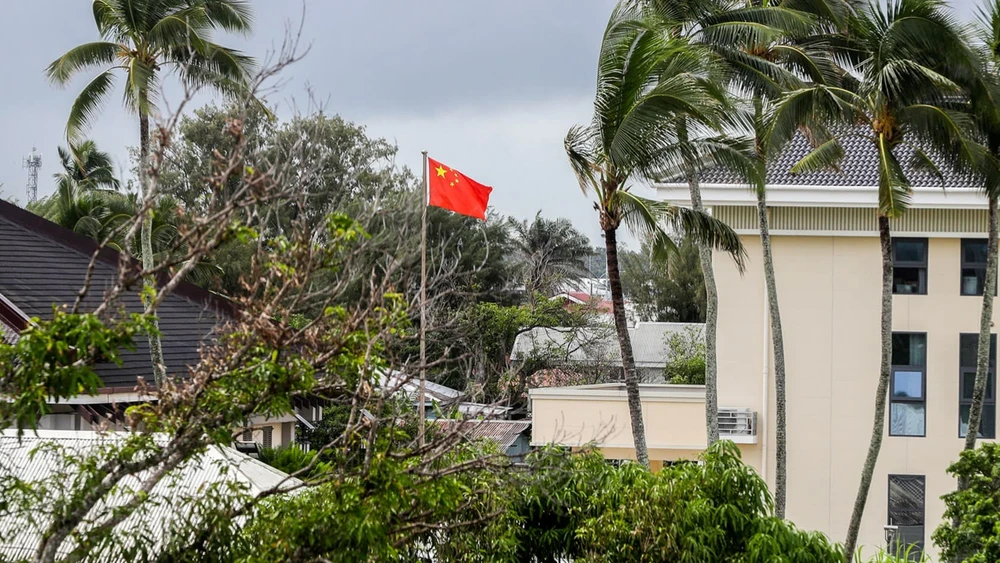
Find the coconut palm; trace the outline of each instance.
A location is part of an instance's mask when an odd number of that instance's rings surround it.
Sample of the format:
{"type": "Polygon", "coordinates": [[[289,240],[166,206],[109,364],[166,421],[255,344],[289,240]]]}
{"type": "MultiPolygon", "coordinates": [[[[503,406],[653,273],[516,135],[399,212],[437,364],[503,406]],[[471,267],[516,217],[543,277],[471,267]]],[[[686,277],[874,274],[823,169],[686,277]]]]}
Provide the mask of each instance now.
{"type": "Polygon", "coordinates": [[[58,147],[58,152],[62,171],[54,175],[56,189],[55,194],[27,205],[29,210],[47,219],[83,235],[102,241],[108,233],[106,229],[109,215],[108,201],[118,194],[119,182],[113,172],[113,163],[109,154],[98,149],[93,141],[87,140],[69,148],[58,147]]]}
{"type": "Polygon", "coordinates": [[[509,224],[513,235],[515,266],[529,296],[539,292],[549,295],[556,291],[565,282],[579,280],[587,275],[585,261],[592,253],[589,239],[575,229],[570,221],[564,218],[553,220],[542,218],[539,211],[532,222],[510,219],[509,224]]]}
{"type": "MultiPolygon", "coordinates": [[[[992,159],[985,160],[982,169],[985,190],[988,200],[988,226],[987,265],[981,311],[976,373],[965,444],[965,449],[974,449],[978,438],[988,375],[994,296],[997,281],[998,245],[998,194],[993,183],[997,181],[995,167],[996,159],[1000,158],[1000,108],[998,104],[997,88],[1000,84],[1000,0],[994,0],[981,7],[976,28],[978,42],[982,47],[984,66],[981,80],[972,82],[969,94],[981,133],[992,159]]],[[[965,483],[960,479],[959,487],[964,489],[965,483]]]]}
{"type": "MultiPolygon", "coordinates": [[[[155,112],[162,71],[173,69],[184,82],[194,87],[209,87],[227,95],[235,96],[245,92],[253,60],[239,52],[213,43],[209,37],[215,29],[248,34],[251,24],[250,4],[242,0],[93,0],[94,21],[103,40],[77,46],[53,62],[46,70],[48,77],[57,84],[64,84],[79,73],[93,69],[100,71],[84,88],[73,103],[67,123],[67,136],[71,142],[79,138],[113,88],[116,74],[120,71],[124,74],[124,105],[139,116],[140,154],[139,180],[143,194],[147,196],[146,171],[150,145],[149,119],[155,112]]],[[[155,330],[149,333],[150,353],[156,385],[162,384],[166,375],[159,339],[155,330]]],[[[141,252],[143,268],[153,268],[152,225],[150,214],[146,213],[142,222],[141,252]]]]}
{"type": "Polygon", "coordinates": [[[893,274],[890,220],[904,214],[911,192],[908,170],[919,169],[943,175],[939,165],[946,164],[958,172],[980,166],[984,155],[982,148],[971,139],[969,116],[955,108],[963,101],[961,85],[980,70],[978,60],[959,25],[948,12],[945,4],[937,0],[894,0],[885,5],[874,1],[850,20],[849,33],[841,38],[848,47],[846,61],[850,66],[845,88],[820,84],[804,87],[787,94],[776,107],[769,131],[769,146],[779,146],[794,134],[799,125],[819,116],[844,125],[792,168],[793,172],[809,172],[834,165],[843,157],[840,136],[859,135],[871,143],[878,157],[878,199],[877,220],[882,259],[881,355],[872,434],[845,543],[849,560],[854,554],[858,532],[885,429],[885,406],[890,374],[892,324],[892,282],[893,274]]]}
{"type": "MultiPolygon", "coordinates": [[[[725,69],[728,87],[737,99],[747,100],[743,130],[753,139],[753,158],[758,166],[746,179],[756,196],[774,358],[776,459],[775,484],[775,512],[780,517],[784,517],[786,498],[787,448],[784,345],[769,231],[765,185],[764,181],[767,164],[765,117],[772,103],[785,92],[811,82],[826,83],[840,74],[824,31],[841,26],[854,9],[846,0],[792,1],[754,4],[732,0],[652,0],[653,9],[676,33],[710,49],[725,69]]],[[[699,257],[706,275],[706,395],[717,397],[717,363],[716,358],[717,292],[710,252],[702,250],[699,257]]],[[[693,160],[687,164],[686,177],[693,202],[700,202],[698,167],[704,164],[693,160]]],[[[708,440],[713,441],[718,438],[717,424],[713,424],[708,440]]]]}
{"type": "Polygon", "coordinates": [[[652,17],[641,7],[622,3],[614,10],[604,35],[599,56],[594,118],[589,125],[572,127],[565,140],[567,153],[585,196],[593,198],[604,237],[615,324],[618,335],[637,459],[648,466],[648,458],[634,358],[627,328],[617,250],[617,231],[623,225],[641,238],[651,240],[655,258],[662,258],[675,247],[667,228],[695,237],[701,243],[727,251],[742,260],[744,250],[733,230],[699,210],[691,210],[642,198],[631,191],[635,183],[660,178],[665,170],[675,170],[686,154],[724,158],[731,157],[709,138],[682,141],[677,130],[669,126],[682,115],[706,129],[716,125],[724,108],[721,92],[714,86],[707,52],[682,38],[672,37],[662,21],[652,17]]]}

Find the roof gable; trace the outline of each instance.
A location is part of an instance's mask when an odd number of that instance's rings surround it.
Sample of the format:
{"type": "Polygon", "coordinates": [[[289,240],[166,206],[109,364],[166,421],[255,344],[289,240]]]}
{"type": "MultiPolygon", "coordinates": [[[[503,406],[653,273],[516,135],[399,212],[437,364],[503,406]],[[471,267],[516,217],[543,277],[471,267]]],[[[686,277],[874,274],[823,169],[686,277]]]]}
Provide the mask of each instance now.
{"type": "MultiPolygon", "coordinates": [[[[29,317],[51,318],[53,305],[72,305],[82,287],[91,258],[98,246],[94,241],[32,214],[0,199],[0,289],[0,293],[9,304],[29,317]]],[[[165,299],[159,311],[164,357],[170,375],[185,376],[188,366],[198,363],[201,345],[210,341],[218,325],[233,308],[229,302],[189,283],[181,283],[176,292],[165,299]]],[[[140,377],[152,384],[152,372],[146,338],[138,338],[135,352],[122,351],[123,365],[101,364],[95,367],[106,388],[134,388],[140,377]]],[[[113,249],[105,248],[99,252],[93,275],[91,288],[83,302],[83,310],[94,309],[103,299],[104,292],[116,281],[119,255],[113,249]]],[[[143,311],[137,290],[124,293],[118,300],[126,313],[143,311]]],[[[8,319],[10,328],[22,329],[8,319]]]]}

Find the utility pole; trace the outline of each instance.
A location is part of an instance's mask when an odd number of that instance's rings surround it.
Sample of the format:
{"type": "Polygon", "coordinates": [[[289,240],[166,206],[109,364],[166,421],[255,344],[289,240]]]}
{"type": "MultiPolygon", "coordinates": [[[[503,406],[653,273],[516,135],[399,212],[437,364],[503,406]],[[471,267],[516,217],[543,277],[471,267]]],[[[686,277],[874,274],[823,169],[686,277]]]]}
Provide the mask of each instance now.
{"type": "Polygon", "coordinates": [[[37,152],[36,148],[32,147],[31,154],[23,159],[23,168],[28,170],[28,175],[27,179],[26,192],[28,203],[37,201],[38,179],[38,171],[42,163],[41,154],[37,152]]]}

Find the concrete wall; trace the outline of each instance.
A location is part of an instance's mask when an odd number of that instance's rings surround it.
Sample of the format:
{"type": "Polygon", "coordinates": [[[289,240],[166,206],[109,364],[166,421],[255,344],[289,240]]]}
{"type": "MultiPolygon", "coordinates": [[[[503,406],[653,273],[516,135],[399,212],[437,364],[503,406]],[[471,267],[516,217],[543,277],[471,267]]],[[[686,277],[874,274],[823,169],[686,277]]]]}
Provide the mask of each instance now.
{"type": "MultiPolygon", "coordinates": [[[[775,266],[784,332],[787,373],[788,469],[788,517],[803,528],[820,530],[839,542],[845,535],[871,433],[880,357],[879,332],[881,261],[877,237],[779,236],[773,238],[775,266]]],[[[888,474],[915,474],[926,476],[925,538],[931,555],[930,536],[945,509],[940,497],[956,486],[945,470],[963,448],[958,433],[959,375],[959,333],[977,332],[981,298],[959,295],[960,239],[930,238],[928,250],[928,295],[893,296],[893,331],[927,332],[926,438],[885,436],[862,525],[860,543],[872,546],[883,545],[883,525],[887,523],[888,474]]],[[[773,381],[773,363],[767,338],[765,299],[759,237],[744,236],[751,261],[742,277],[727,257],[716,255],[715,264],[720,295],[719,352],[720,404],[739,404],[754,407],[764,421],[762,373],[766,370],[773,381]]],[[[743,448],[748,462],[760,468],[773,487],[774,455],[774,384],[768,386],[766,441],[743,448]]]]}

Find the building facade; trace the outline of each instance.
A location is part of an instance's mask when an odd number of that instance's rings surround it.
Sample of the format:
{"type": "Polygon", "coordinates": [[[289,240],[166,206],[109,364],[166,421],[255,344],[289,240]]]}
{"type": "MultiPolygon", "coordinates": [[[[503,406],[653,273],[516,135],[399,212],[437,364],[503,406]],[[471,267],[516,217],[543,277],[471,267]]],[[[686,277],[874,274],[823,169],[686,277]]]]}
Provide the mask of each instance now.
{"type": "MultiPolygon", "coordinates": [[[[783,329],[787,379],[787,517],[801,527],[824,532],[838,542],[845,537],[871,435],[880,363],[881,254],[877,228],[877,174],[864,146],[850,146],[841,171],[795,176],[779,171],[805,154],[801,138],[769,173],[768,197],[770,232],[783,329]]],[[[935,556],[929,537],[941,522],[945,506],[940,497],[956,488],[956,481],[945,471],[963,449],[971,394],[986,264],[987,201],[967,178],[945,178],[945,190],[939,181],[916,173],[911,207],[902,218],[892,221],[894,271],[892,368],[884,438],[858,539],[868,552],[886,545],[886,526],[895,526],[896,541],[916,545],[935,556]]],[[[702,197],[710,211],[737,231],[750,256],[742,273],[729,256],[715,253],[714,264],[719,296],[718,356],[719,406],[741,407],[754,413],[756,440],[741,444],[744,459],[774,486],[775,451],[773,355],[755,197],[745,185],[717,170],[703,177],[702,197]]],[[[990,370],[981,436],[986,442],[996,439],[995,369],[990,370]]],[[[546,427],[539,415],[555,419],[542,391],[532,395],[537,442],[548,438],[538,432],[546,427]]],[[[690,205],[686,184],[658,185],[659,198],[681,205],[690,205]]],[[[631,458],[627,415],[615,417],[626,451],[606,452],[631,458]]],[[[684,457],[686,444],[660,444],[659,458],[684,457]]],[[[670,419],[651,410],[680,409],[669,403],[644,404],[647,420],[670,419]]],[[[611,411],[597,401],[575,410],[589,410],[591,420],[611,411]]],[[[651,437],[663,431],[647,422],[651,437]]],[[[994,343],[991,366],[997,363],[994,343]]]]}

